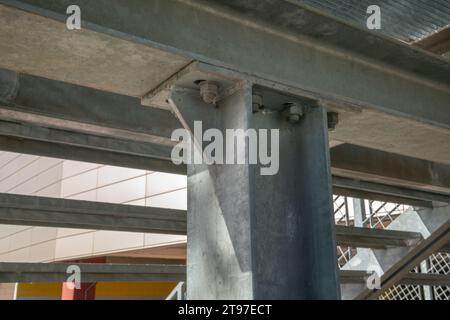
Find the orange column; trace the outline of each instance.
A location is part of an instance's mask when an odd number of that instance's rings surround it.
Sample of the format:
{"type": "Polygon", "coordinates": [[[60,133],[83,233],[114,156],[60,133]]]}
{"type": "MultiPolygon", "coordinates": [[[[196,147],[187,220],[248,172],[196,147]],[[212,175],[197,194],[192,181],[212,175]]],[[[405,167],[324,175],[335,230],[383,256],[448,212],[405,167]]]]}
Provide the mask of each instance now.
{"type": "Polygon", "coordinates": [[[96,290],[96,283],[82,283],[80,289],[72,288],[73,287],[73,283],[64,283],[62,287],[62,292],[61,299],[64,300],[95,300],[96,290]]]}

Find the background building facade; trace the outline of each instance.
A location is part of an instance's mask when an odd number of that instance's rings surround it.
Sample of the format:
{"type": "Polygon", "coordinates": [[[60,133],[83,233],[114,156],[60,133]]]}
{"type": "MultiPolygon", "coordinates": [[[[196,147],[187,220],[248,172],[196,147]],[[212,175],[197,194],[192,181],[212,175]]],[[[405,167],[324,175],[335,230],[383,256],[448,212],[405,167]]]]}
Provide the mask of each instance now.
{"type": "MultiPolygon", "coordinates": [[[[180,209],[186,210],[186,176],[94,164],[4,152],[0,152],[0,192],[29,195],[122,204],[180,209]]],[[[113,259],[148,259],[184,259],[184,254],[180,254],[175,250],[167,250],[167,247],[175,247],[186,244],[185,236],[108,231],[39,227],[0,225],[0,262],[56,262],[77,260],[98,257],[113,259]],[[157,248],[166,248],[162,254],[157,248]]],[[[33,286],[21,285],[22,295],[26,297],[38,292],[54,297],[61,285],[51,286],[39,286],[39,290],[32,290],[33,286]]],[[[14,285],[0,285],[0,297],[11,297],[15,289],[14,285]]],[[[148,285],[142,284],[130,284],[129,290],[140,292],[148,285]]],[[[97,293],[101,296],[111,296],[112,288],[102,290],[97,287],[97,293]]],[[[168,286],[159,286],[165,295],[168,286]]]]}

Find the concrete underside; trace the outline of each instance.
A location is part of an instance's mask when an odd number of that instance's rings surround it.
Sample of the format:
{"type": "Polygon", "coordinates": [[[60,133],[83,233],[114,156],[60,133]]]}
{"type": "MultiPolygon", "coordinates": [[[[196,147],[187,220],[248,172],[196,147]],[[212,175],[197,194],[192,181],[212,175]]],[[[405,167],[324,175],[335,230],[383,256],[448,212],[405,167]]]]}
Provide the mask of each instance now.
{"type": "MultiPolygon", "coordinates": [[[[391,115],[373,110],[365,109],[359,109],[351,110],[338,108],[339,112],[340,121],[335,131],[330,133],[330,140],[344,142],[416,158],[446,164],[450,164],[450,131],[446,129],[442,129],[404,118],[398,118],[391,115]]],[[[450,101],[449,103],[449,113],[450,111],[450,101]]]]}
{"type": "Polygon", "coordinates": [[[179,70],[189,62],[186,58],[145,46],[130,42],[86,29],[74,31],[69,31],[65,24],[53,20],[5,6],[0,4],[0,19],[1,23],[0,34],[0,67],[39,76],[126,95],[140,97],[179,70]]]}
{"type": "MultiPolygon", "coordinates": [[[[2,24],[0,31],[0,67],[21,72],[135,97],[142,97],[190,63],[190,59],[174,54],[86,29],[71,32],[61,22],[9,7],[0,4],[0,20],[2,24]]],[[[331,144],[349,143],[440,163],[450,164],[450,131],[427,124],[371,109],[357,107],[352,108],[332,104],[328,108],[339,112],[340,122],[335,131],[330,134],[331,144]]]]}

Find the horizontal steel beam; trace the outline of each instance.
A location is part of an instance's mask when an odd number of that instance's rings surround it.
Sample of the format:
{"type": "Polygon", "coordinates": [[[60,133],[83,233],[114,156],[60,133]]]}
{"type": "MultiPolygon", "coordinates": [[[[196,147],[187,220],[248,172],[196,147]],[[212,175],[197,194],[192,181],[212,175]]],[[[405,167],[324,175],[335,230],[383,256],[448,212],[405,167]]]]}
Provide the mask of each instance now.
{"type": "Polygon", "coordinates": [[[68,5],[78,4],[83,12],[82,27],[178,54],[188,58],[236,70],[245,74],[296,88],[306,96],[343,105],[362,106],[446,129],[450,129],[450,114],[447,109],[450,98],[450,64],[444,60],[423,51],[389,39],[367,30],[358,29],[312,10],[299,1],[265,0],[262,6],[260,0],[183,0],[161,1],[138,0],[127,3],[125,11],[122,0],[99,0],[95,1],[73,0],[1,0],[0,3],[66,23],[68,5]],[[179,37],[180,30],[189,36],[179,37]],[[331,32],[322,26],[333,26],[331,32]],[[197,17],[194,24],[191,17],[197,17]]]}
{"type": "Polygon", "coordinates": [[[123,205],[95,202],[28,196],[9,194],[0,194],[0,224],[53,227],[121,231],[155,233],[186,235],[186,212],[181,210],[137,206],[123,205]]]}
{"type": "Polygon", "coordinates": [[[374,194],[384,195],[423,201],[433,201],[445,203],[450,203],[450,195],[442,194],[434,192],[430,192],[390,185],[373,182],[365,181],[342,177],[333,176],[333,187],[336,188],[348,190],[354,190],[373,193],[374,194]]]}
{"type": "Polygon", "coordinates": [[[75,263],[71,264],[55,263],[6,263],[2,262],[0,265],[0,283],[38,283],[67,282],[73,271],[70,271],[69,266],[78,266],[81,272],[80,274],[82,282],[166,282],[174,282],[185,281],[186,277],[186,267],[182,265],[149,265],[141,264],[137,265],[107,264],[83,264],[75,263]]]}
{"type": "MultiPolygon", "coordinates": [[[[187,219],[186,212],[182,210],[178,210],[136,206],[122,205],[83,201],[8,194],[0,194],[0,223],[4,224],[88,229],[173,234],[185,235],[187,219]]],[[[389,246],[405,246],[412,245],[421,239],[421,235],[413,232],[406,232],[386,230],[374,230],[363,228],[336,226],[337,243],[343,245],[358,247],[383,248],[389,246]]]]}
{"type": "Polygon", "coordinates": [[[366,248],[381,249],[394,246],[398,246],[403,247],[416,245],[422,238],[421,233],[390,230],[386,230],[365,228],[342,226],[337,225],[336,228],[336,236],[337,244],[343,246],[366,248]]]}
{"type": "Polygon", "coordinates": [[[333,185],[333,194],[341,196],[351,197],[355,198],[371,200],[385,202],[403,204],[418,207],[432,208],[432,201],[427,201],[419,200],[408,198],[392,195],[382,194],[373,192],[354,189],[337,187],[333,185]]]}
{"type": "Polygon", "coordinates": [[[450,286],[450,274],[435,274],[427,273],[429,274],[417,273],[410,273],[401,280],[399,284],[406,285],[410,285],[433,286],[450,286]]]}
{"type": "MultiPolygon", "coordinates": [[[[169,148],[142,143],[72,132],[68,133],[58,129],[45,128],[31,125],[0,121],[0,150],[12,152],[95,163],[124,167],[180,174],[186,174],[186,165],[174,165],[168,158],[169,148]]],[[[406,204],[422,207],[431,207],[431,201],[449,202],[449,196],[423,191],[386,185],[378,183],[360,181],[333,175],[333,190],[335,194],[360,198],[406,204]]]]}
{"type": "Polygon", "coordinates": [[[339,275],[340,284],[358,284],[363,283],[370,274],[369,273],[365,271],[353,270],[340,270],[339,275]]]}
{"type": "Polygon", "coordinates": [[[111,93],[94,89],[29,75],[15,73],[4,69],[0,69],[0,119],[25,123],[29,123],[46,127],[61,129],[108,137],[119,137],[126,140],[159,144],[173,145],[170,137],[174,129],[181,127],[178,120],[167,110],[148,108],[143,108],[140,103],[140,99],[111,93]]]}
{"type": "MultiPolygon", "coordinates": [[[[127,140],[120,136],[114,137],[107,137],[74,131],[70,131],[66,129],[57,129],[49,127],[24,123],[20,120],[12,120],[8,121],[0,120],[0,132],[0,136],[10,137],[29,140],[40,141],[85,148],[103,151],[114,152],[125,154],[136,155],[152,159],[170,160],[170,156],[172,147],[163,145],[141,142],[137,142],[133,140],[127,140]]],[[[4,111],[0,109],[0,119],[4,111]]]]}
{"type": "Polygon", "coordinates": [[[450,194],[450,166],[434,162],[413,158],[391,153],[349,144],[343,144],[330,149],[331,167],[332,175],[339,176],[372,182],[388,184],[409,188],[413,188],[424,191],[450,194]]]}
{"type": "MultiPolygon", "coordinates": [[[[68,271],[70,266],[76,266],[80,268],[82,282],[154,282],[167,281],[174,282],[185,281],[186,277],[186,265],[151,265],[141,264],[137,265],[129,264],[110,264],[62,263],[6,263],[2,262],[0,265],[0,283],[24,283],[31,282],[35,283],[66,282],[71,274],[68,271]]],[[[436,274],[421,274],[409,273],[398,284],[414,285],[450,286],[450,278],[448,275],[436,274]]],[[[365,281],[368,275],[365,271],[350,271],[340,270],[340,280],[341,284],[348,283],[360,283],[365,281]]]]}
{"type": "Polygon", "coordinates": [[[0,150],[18,153],[94,163],[147,170],[179,174],[186,174],[186,165],[174,165],[170,158],[171,147],[149,143],[125,140],[118,138],[97,136],[89,134],[37,126],[0,120],[0,150]]]}
{"type": "MultiPolygon", "coordinates": [[[[20,153],[26,153],[52,157],[181,174],[186,174],[186,166],[175,166],[170,160],[171,147],[168,142],[168,134],[180,125],[178,120],[168,111],[142,107],[137,99],[61,82],[17,73],[0,69],[0,99],[4,101],[0,106],[0,149],[20,153]]],[[[435,200],[433,192],[448,190],[449,171],[447,166],[350,145],[345,145],[332,148],[331,155],[332,170],[335,175],[349,176],[356,179],[388,183],[394,183],[423,188],[424,193],[417,197],[417,192],[410,196],[409,187],[402,190],[389,188],[396,192],[380,192],[377,184],[361,188],[347,187],[334,183],[336,193],[358,196],[358,192],[370,193],[366,197],[421,206],[430,206],[426,201],[435,200]]]]}
{"type": "MultiPolygon", "coordinates": [[[[0,102],[0,136],[13,138],[2,142],[0,146],[3,150],[77,160],[183,174],[186,170],[185,166],[175,166],[169,161],[165,162],[159,160],[170,160],[171,147],[168,138],[172,130],[180,126],[179,121],[168,111],[141,107],[137,99],[38,77],[16,73],[6,70],[0,70],[0,102]],[[101,151],[98,155],[94,150],[101,151]]],[[[332,172],[336,175],[390,184],[393,183],[420,188],[425,191],[449,191],[450,171],[448,166],[352,145],[343,145],[331,149],[332,172]]],[[[413,200],[408,201],[413,205],[427,205],[413,200]]],[[[400,199],[403,204],[406,199],[400,199]]],[[[338,193],[342,190],[337,188],[338,193]]]]}
{"type": "Polygon", "coordinates": [[[171,132],[179,126],[179,122],[170,112],[151,108],[143,108],[140,104],[139,99],[118,95],[43,78],[20,74],[5,70],[0,70],[0,150],[97,163],[182,174],[186,173],[186,166],[176,166],[170,160],[171,149],[174,142],[170,141],[171,132]]]}
{"type": "MultiPolygon", "coordinates": [[[[410,285],[433,286],[450,286],[450,275],[442,274],[434,274],[412,273],[408,273],[395,284],[398,285],[410,285]]],[[[340,284],[352,284],[365,283],[367,278],[370,274],[364,271],[340,270],[340,284]]]]}

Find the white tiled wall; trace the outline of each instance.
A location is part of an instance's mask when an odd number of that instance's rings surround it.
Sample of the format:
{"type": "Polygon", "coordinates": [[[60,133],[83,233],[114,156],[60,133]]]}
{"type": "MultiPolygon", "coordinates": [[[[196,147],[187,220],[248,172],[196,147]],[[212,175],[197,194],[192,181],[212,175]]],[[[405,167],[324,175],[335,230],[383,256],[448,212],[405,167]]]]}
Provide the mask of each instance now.
{"type": "MultiPolygon", "coordinates": [[[[86,163],[15,154],[7,152],[0,152],[0,192],[67,198],[77,200],[95,201],[136,205],[183,209],[187,208],[186,177],[182,176],[86,163]]],[[[54,228],[11,226],[0,225],[0,261],[17,261],[46,262],[78,258],[181,242],[185,241],[185,236],[160,235],[136,233],[54,228]]]]}
{"type": "Polygon", "coordinates": [[[15,290],[16,284],[14,283],[10,283],[6,284],[0,284],[0,300],[13,300],[15,297],[15,290]]]}

